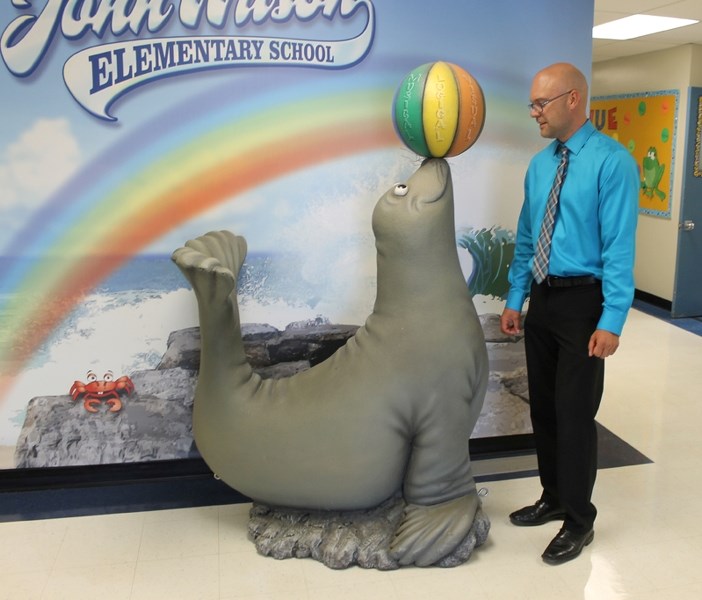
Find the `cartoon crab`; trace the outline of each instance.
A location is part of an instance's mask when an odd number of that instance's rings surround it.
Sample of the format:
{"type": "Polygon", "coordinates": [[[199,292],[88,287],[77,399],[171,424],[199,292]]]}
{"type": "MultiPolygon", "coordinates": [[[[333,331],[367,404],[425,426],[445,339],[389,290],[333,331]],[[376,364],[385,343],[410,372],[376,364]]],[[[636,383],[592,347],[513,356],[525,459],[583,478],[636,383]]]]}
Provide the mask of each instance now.
{"type": "Polygon", "coordinates": [[[94,413],[98,412],[96,405],[109,398],[106,402],[110,407],[109,412],[117,412],[121,410],[122,406],[122,402],[120,398],[120,394],[124,394],[129,395],[134,389],[134,385],[131,379],[127,376],[122,376],[115,380],[112,371],[107,371],[104,376],[104,380],[99,380],[93,371],[88,371],[87,375],[88,383],[86,384],[80,381],[75,381],[71,387],[70,394],[75,402],[82,396],[85,410],[94,413]]]}

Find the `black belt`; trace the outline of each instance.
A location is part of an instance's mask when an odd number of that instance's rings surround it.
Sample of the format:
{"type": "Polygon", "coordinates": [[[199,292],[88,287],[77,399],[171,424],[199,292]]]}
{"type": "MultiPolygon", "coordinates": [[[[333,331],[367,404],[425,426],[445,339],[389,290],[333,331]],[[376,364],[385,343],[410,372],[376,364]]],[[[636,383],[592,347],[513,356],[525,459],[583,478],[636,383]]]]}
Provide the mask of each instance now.
{"type": "Polygon", "coordinates": [[[552,276],[550,275],[545,278],[544,283],[550,287],[572,287],[599,284],[600,280],[592,276],[562,277],[552,276]]]}

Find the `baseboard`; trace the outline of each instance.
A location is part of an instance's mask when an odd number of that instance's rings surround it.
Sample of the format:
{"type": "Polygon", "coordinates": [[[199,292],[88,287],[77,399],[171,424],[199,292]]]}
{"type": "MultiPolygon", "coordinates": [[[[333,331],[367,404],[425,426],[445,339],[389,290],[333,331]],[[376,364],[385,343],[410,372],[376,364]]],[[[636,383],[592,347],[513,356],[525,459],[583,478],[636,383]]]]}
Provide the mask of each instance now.
{"type": "Polygon", "coordinates": [[[664,299],[649,293],[636,289],[635,292],[634,298],[641,301],[652,305],[670,312],[672,309],[672,301],[664,299]]]}
{"type": "MultiPolygon", "coordinates": [[[[189,459],[119,464],[91,465],[68,467],[31,468],[0,470],[0,492],[13,492],[94,487],[203,480],[212,479],[214,475],[202,459],[189,459]]],[[[471,457],[476,460],[525,453],[533,450],[533,434],[518,435],[490,437],[470,440],[471,457]]]]}

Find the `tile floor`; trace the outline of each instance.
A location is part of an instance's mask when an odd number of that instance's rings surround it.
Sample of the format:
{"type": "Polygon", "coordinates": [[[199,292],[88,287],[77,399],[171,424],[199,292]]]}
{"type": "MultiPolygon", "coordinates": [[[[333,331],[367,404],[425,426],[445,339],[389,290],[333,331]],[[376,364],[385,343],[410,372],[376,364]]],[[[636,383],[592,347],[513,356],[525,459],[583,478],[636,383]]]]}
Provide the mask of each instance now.
{"type": "Polygon", "coordinates": [[[651,464],[600,470],[594,498],[600,512],[594,541],[576,561],[550,568],[540,560],[540,553],[559,527],[557,523],[526,529],[510,526],[507,513],[539,496],[538,481],[533,477],[483,482],[488,491],[483,506],[493,522],[488,542],[464,565],[451,569],[405,569],[387,573],[356,568],[335,572],[311,560],[277,561],[259,556],[246,536],[248,504],[8,523],[0,523],[0,600],[60,599],[141,600],[312,600],[373,599],[568,600],[681,600],[702,598],[702,467],[702,337],[634,309],[626,327],[619,352],[608,363],[606,391],[598,421],[653,460],[651,464]]]}

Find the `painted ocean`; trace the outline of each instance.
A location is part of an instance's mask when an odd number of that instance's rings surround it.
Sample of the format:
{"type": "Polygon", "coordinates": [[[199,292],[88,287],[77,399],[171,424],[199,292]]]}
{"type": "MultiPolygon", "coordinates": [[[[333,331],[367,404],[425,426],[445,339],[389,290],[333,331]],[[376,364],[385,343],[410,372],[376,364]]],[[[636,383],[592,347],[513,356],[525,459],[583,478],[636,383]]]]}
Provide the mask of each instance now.
{"type": "MultiPolygon", "coordinates": [[[[67,394],[74,380],[84,380],[89,369],[100,377],[110,369],[116,377],[156,367],[166,349],[167,338],[172,331],[197,325],[198,321],[195,299],[188,283],[168,256],[137,256],[104,280],[77,305],[34,354],[0,404],[0,446],[14,446],[24,420],[27,403],[35,396],[67,394]]],[[[362,324],[372,308],[375,284],[374,267],[361,279],[353,269],[348,270],[349,279],[341,278],[342,284],[330,284],[326,267],[321,269],[290,254],[249,254],[239,279],[239,298],[242,321],[267,323],[281,329],[291,322],[322,316],[336,322],[362,324]],[[365,288],[366,303],[358,308],[358,299],[350,289],[353,278],[356,290],[365,288]],[[351,303],[357,308],[346,309],[351,303]]],[[[9,326],[13,316],[6,311],[0,317],[0,336],[9,326]]],[[[10,468],[14,465],[0,464],[0,468],[10,468]]]]}

